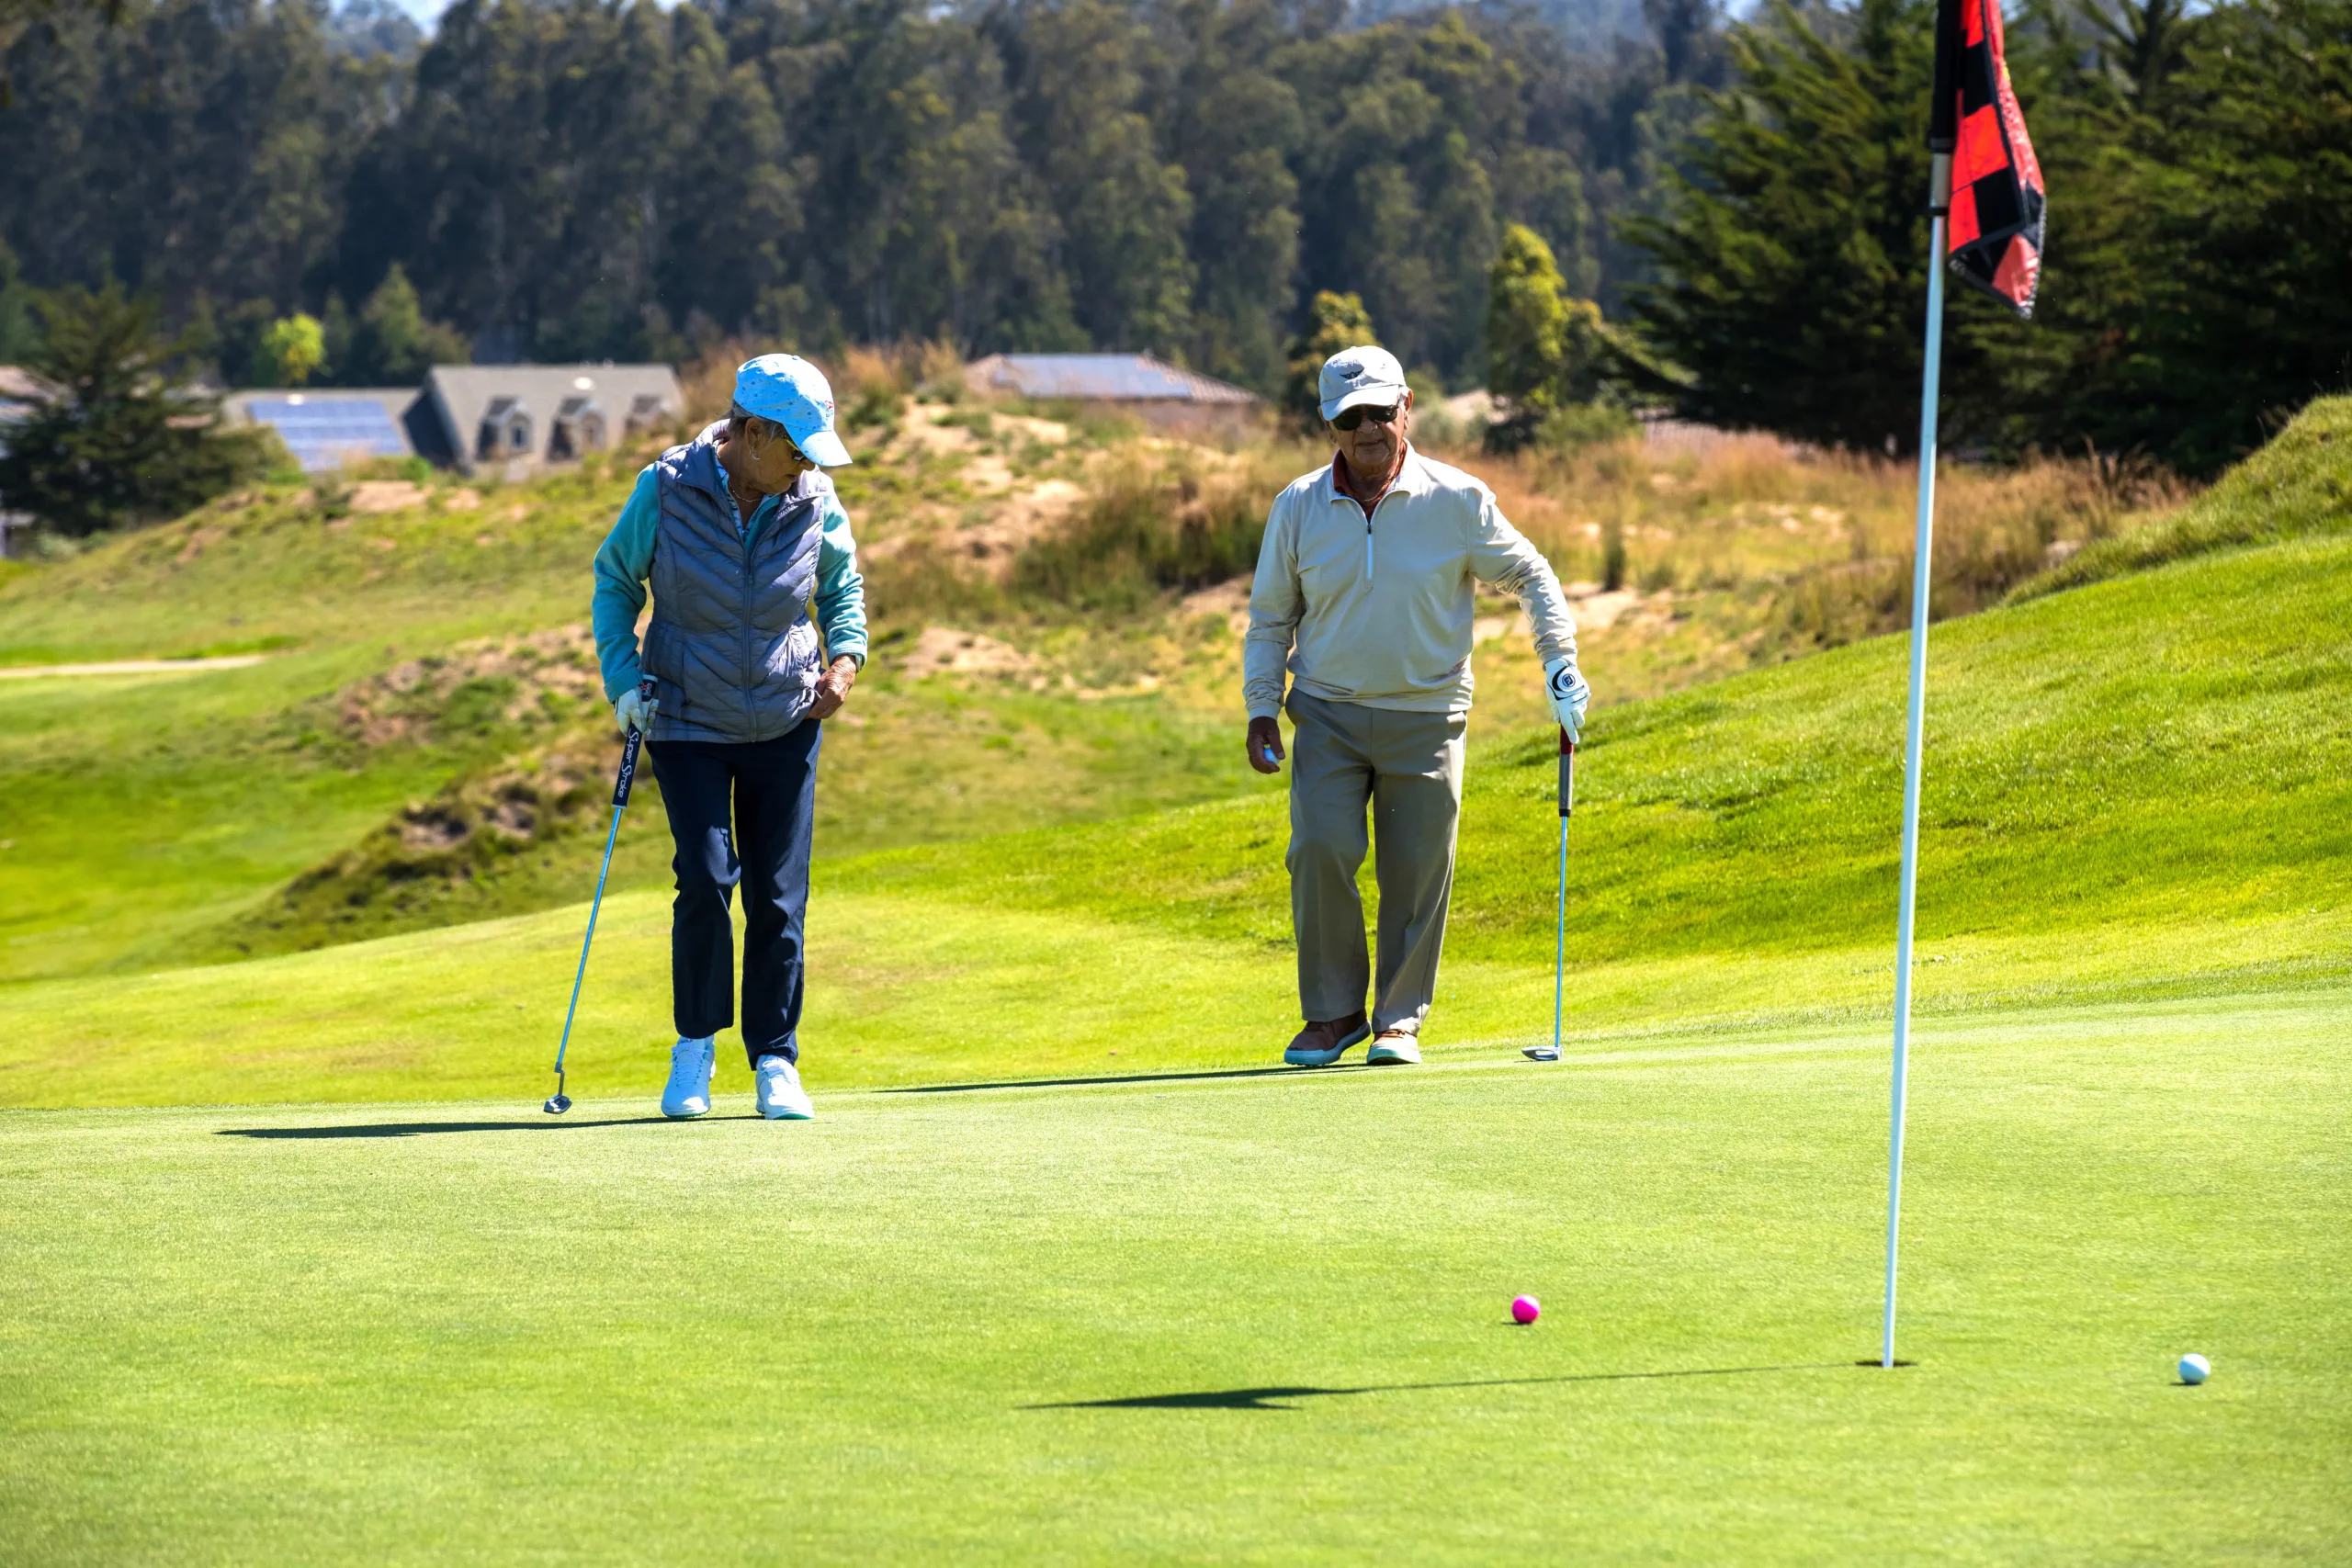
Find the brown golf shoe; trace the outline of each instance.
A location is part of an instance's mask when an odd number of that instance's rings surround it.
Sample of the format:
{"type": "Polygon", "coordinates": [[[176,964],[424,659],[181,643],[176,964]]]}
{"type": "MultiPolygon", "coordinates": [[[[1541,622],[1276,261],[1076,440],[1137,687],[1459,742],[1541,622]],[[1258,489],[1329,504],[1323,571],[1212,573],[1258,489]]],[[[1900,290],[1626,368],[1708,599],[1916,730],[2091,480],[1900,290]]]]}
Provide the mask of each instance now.
{"type": "Polygon", "coordinates": [[[1348,1049],[1366,1039],[1371,1032],[1365,1015],[1360,1011],[1345,1019],[1325,1021],[1310,1021],[1295,1038],[1283,1055],[1288,1065],[1306,1066],[1327,1066],[1336,1064],[1348,1049]]]}

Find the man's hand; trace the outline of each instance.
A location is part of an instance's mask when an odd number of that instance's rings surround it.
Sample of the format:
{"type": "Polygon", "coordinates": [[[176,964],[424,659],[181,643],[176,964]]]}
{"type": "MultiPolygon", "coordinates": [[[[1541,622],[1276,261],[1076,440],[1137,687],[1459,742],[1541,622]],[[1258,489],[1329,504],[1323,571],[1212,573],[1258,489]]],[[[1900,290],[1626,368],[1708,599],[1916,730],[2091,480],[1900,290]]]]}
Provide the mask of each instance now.
{"type": "Polygon", "coordinates": [[[1250,718],[1247,734],[1247,753],[1250,763],[1254,770],[1263,774],[1274,774],[1280,773],[1280,764],[1285,754],[1277,720],[1272,716],[1250,718]]]}
{"type": "Polygon", "coordinates": [[[649,735],[654,718],[657,704],[640,689],[633,688],[622,695],[615,704],[615,716],[624,736],[633,728],[649,735]]]}
{"type": "Polygon", "coordinates": [[[1590,689],[1573,663],[1564,658],[1553,660],[1545,668],[1547,696],[1557,722],[1566,733],[1571,744],[1579,743],[1581,737],[1581,727],[1589,699],[1590,689]]]}
{"type": "Polygon", "coordinates": [[[830,717],[842,708],[855,681],[859,667],[854,659],[844,655],[835,659],[815,685],[815,699],[806,716],[813,720],[821,721],[830,717]]]}

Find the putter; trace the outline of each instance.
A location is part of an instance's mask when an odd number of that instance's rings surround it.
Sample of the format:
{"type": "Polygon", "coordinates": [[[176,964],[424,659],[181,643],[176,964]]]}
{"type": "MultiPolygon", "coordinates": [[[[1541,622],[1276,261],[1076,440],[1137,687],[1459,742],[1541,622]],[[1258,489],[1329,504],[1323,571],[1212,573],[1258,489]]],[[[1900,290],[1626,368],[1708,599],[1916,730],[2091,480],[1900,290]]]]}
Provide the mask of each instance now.
{"type": "Polygon", "coordinates": [[[1561,1059],[1564,1004],[1565,943],[1565,914],[1567,828],[1573,806],[1574,746],[1562,728],[1558,761],[1559,868],[1555,960],[1555,1039],[1550,1046],[1535,1045],[1522,1048],[1522,1054],[1532,1061],[1556,1062],[1561,1059]]]}
{"type": "MultiPolygon", "coordinates": [[[[558,1116],[567,1111],[572,1103],[565,1092],[565,1059],[585,967],[623,811],[628,800],[643,739],[641,731],[633,726],[628,730],[612,800],[612,819],[571,999],[555,1063],[556,1091],[542,1106],[546,1113],[558,1116]]],[[[650,705],[653,700],[656,683],[650,678],[641,681],[639,692],[650,705]]]]}

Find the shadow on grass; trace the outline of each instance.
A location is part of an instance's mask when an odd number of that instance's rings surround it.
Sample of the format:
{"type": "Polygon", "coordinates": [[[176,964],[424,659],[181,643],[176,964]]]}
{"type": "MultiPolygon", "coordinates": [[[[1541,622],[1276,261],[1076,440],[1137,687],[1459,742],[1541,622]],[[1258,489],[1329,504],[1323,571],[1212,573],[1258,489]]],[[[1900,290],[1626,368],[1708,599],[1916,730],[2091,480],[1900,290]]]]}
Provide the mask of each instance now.
{"type": "Polygon", "coordinates": [[[1309,1077],[1362,1072],[1369,1069],[1363,1064],[1350,1064],[1322,1068],[1308,1068],[1291,1066],[1159,1073],[1095,1076],[1055,1078],[1022,1078],[947,1084],[906,1086],[877,1090],[881,1093],[902,1095],[959,1093],[985,1090],[1106,1086],[1125,1084],[1249,1078],[1273,1076],[1309,1077]]]}
{"type": "Polygon", "coordinates": [[[1297,1405],[1278,1401],[1387,1393],[1761,1374],[1843,1369],[1849,1363],[1814,1363],[1786,1365],[1577,1374],[1548,1377],[1496,1379],[1352,1387],[1292,1386],[1256,1387],[1033,1404],[1022,1408],[1035,1410],[1075,1409],[1193,1409],[1295,1410],[1297,1405]]]}
{"type": "MultiPolygon", "coordinates": [[[[583,1121],[547,1116],[535,1120],[442,1122],[222,1129],[216,1135],[267,1140],[399,1138],[431,1134],[546,1130],[569,1130],[668,1123],[673,1119],[659,1116],[583,1121]]],[[[688,1120],[706,1122],[741,1119],[706,1116],[688,1120]]]]}

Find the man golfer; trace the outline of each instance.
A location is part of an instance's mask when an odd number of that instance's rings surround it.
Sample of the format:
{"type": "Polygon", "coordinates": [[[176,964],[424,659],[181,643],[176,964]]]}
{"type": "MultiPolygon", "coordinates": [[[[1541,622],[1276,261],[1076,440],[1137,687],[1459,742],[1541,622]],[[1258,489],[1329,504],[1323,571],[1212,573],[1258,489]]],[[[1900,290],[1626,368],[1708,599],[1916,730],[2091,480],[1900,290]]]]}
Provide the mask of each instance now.
{"type": "Polygon", "coordinates": [[[806,1121],[814,1111],[796,1069],[804,977],[804,929],[820,723],[842,707],[866,654],[864,599],[849,519],[821,468],[852,462],[834,428],[834,400],[825,377],[802,358],[771,353],[741,367],[729,415],[647,467],[596,558],[592,617],[605,693],[622,727],[643,729],[675,843],[672,972],[676,1042],[661,1106],[667,1117],[697,1117],[709,1111],[716,1032],[733,1022],[731,896],[743,881],[746,922],[741,1030],[763,1117],[806,1121]],[[654,606],[640,654],[635,626],[650,581],[654,606]],[[652,702],[639,694],[644,675],[654,681],[652,702]]]}
{"type": "Polygon", "coordinates": [[[1253,585],[1244,660],[1250,763],[1272,774],[1285,755],[1276,716],[1285,705],[1295,724],[1289,854],[1303,1028],[1283,1055],[1293,1066],[1328,1066],[1369,1036],[1368,1064],[1419,1063],[1418,1035],[1433,998],[1453,868],[1467,711],[1471,707],[1474,579],[1516,594],[1531,622],[1556,719],[1576,740],[1589,693],[1577,668],[1573,619],[1552,568],[1500,513],[1491,490],[1472,476],[1418,454],[1408,442],[1412,397],[1395,355],[1371,345],[1333,355],[1319,372],[1320,410],[1337,447],[1333,462],[1294,481],[1272,502],[1253,585]],[[1380,902],[1376,963],[1369,970],[1356,874],[1367,852],[1367,807],[1374,818],[1380,902]]]}

